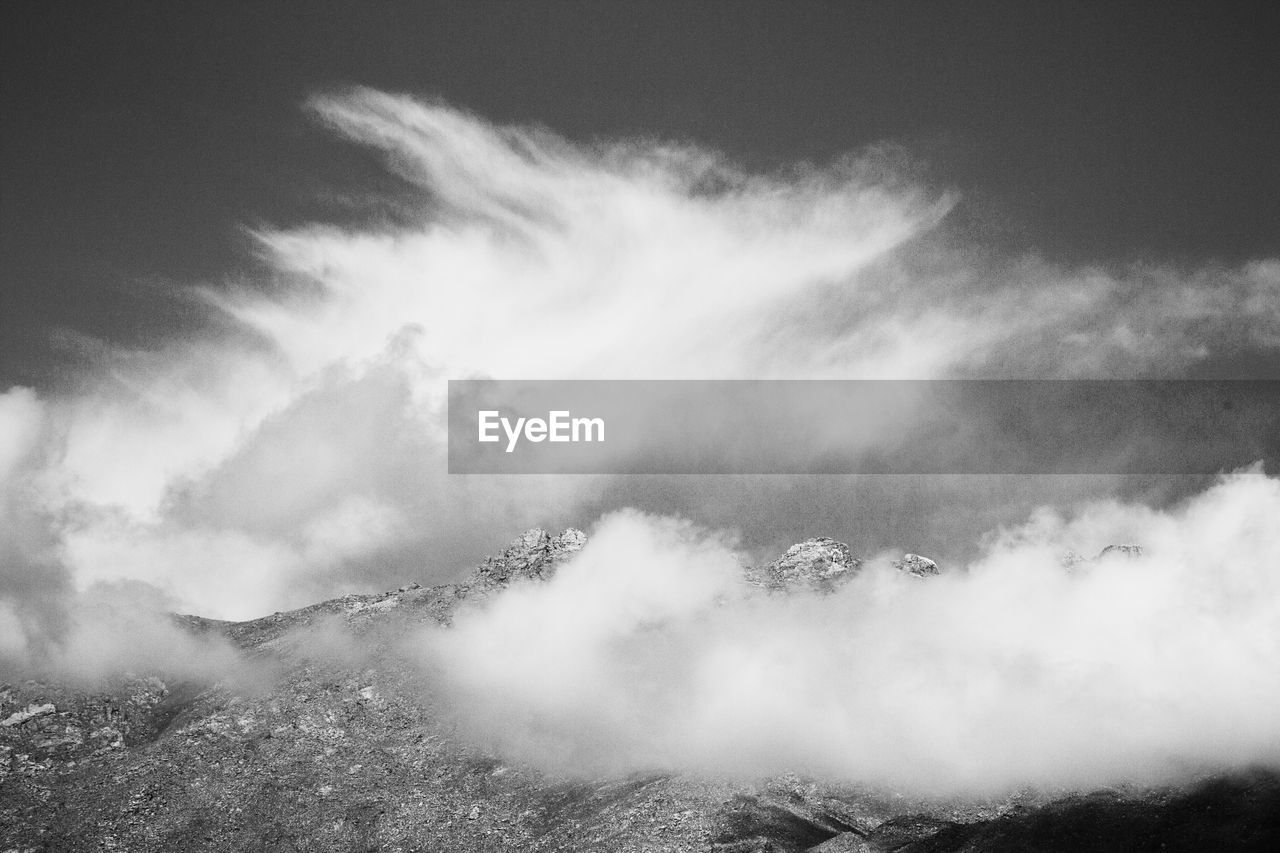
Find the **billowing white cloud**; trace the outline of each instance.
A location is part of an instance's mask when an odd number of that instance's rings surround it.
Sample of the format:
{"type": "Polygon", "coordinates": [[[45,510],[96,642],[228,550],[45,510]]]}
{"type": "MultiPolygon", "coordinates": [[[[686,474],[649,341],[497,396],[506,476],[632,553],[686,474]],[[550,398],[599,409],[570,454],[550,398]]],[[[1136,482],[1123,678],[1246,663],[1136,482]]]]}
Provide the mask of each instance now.
{"type": "Polygon", "coordinates": [[[43,406],[33,391],[19,387],[11,389],[0,395],[0,489],[4,489],[16,475],[26,456],[34,450],[43,424],[43,406]]]}
{"type": "MultiPolygon", "coordinates": [[[[448,378],[745,378],[1172,375],[1209,357],[1276,344],[1280,263],[1264,261],[1232,269],[1064,269],[1035,258],[991,256],[944,231],[955,195],[919,184],[900,152],[880,148],[827,163],[751,175],[712,151],[651,141],[575,143],[540,129],[500,127],[444,105],[361,89],[316,97],[309,106],[328,129],[383,153],[414,199],[398,222],[258,231],[259,271],[232,285],[195,290],[211,317],[204,332],[135,352],[109,348],[66,392],[42,398],[11,390],[1,429],[27,436],[0,449],[6,478],[7,535],[0,597],[23,613],[36,576],[42,593],[134,579],[155,585],[180,609],[240,619],[358,589],[444,579],[530,523],[584,522],[580,513],[622,506],[651,485],[580,477],[451,478],[445,473],[443,407],[448,378]]],[[[739,487],[675,478],[662,487],[669,505],[715,506],[747,531],[812,512],[795,488],[748,501],[739,487]]],[[[923,527],[936,515],[926,500],[910,511],[923,527]]],[[[965,528],[953,500],[947,530],[965,528]]]]}
{"type": "Polygon", "coordinates": [[[877,561],[833,595],[764,596],[740,583],[733,551],[722,537],[672,519],[622,512],[601,519],[584,550],[547,582],[516,585],[422,638],[421,651],[472,737],[546,769],[574,772],[671,770],[751,776],[791,771],[938,793],[997,793],[1028,784],[1065,787],[1165,782],[1188,773],[1280,760],[1280,722],[1271,711],[1280,699],[1274,663],[1280,651],[1280,537],[1272,521],[1280,511],[1280,481],[1250,469],[1225,478],[1207,491],[1166,511],[1110,502],[1094,503],[1067,517],[1047,509],[1026,524],[1001,531],[968,569],[921,581],[877,561]],[[1117,551],[1068,571],[1061,560],[1070,548],[1095,553],[1108,543],[1138,540],[1147,547],[1136,559],[1117,551]]]}

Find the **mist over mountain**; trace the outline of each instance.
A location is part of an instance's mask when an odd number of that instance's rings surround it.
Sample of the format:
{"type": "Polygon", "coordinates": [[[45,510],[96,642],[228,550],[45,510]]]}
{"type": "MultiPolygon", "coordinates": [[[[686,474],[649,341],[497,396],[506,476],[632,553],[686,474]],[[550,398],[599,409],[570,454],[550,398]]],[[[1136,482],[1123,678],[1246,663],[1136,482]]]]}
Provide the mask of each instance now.
{"type": "MultiPolygon", "coordinates": [[[[261,7],[279,31],[257,40],[234,14],[74,14],[74,59],[47,71],[38,29],[1,26],[27,76],[2,94],[21,101],[4,191],[4,307],[0,384],[0,850],[624,850],[775,851],[1271,850],[1280,832],[1280,542],[1274,406],[1265,392],[1163,417],[1123,397],[1097,418],[1088,382],[1270,380],[1280,377],[1280,259],[1256,212],[1274,208],[1274,164],[1264,156],[1275,70],[1243,67],[1272,46],[1251,5],[1214,24],[1172,9],[1158,39],[1083,7],[1039,23],[1014,62],[998,49],[1022,13],[970,13],[994,41],[971,42],[934,23],[889,51],[900,72],[878,68],[879,41],[856,52],[812,23],[749,26],[735,100],[710,96],[704,58],[728,49],[718,6],[688,14],[703,43],[672,33],[685,53],[656,88],[705,119],[650,124],[643,94],[601,107],[614,121],[560,122],[593,76],[537,87],[521,56],[554,65],[602,10],[570,2],[549,13],[558,25],[501,53],[474,49],[458,16],[429,6],[438,60],[426,77],[299,70],[384,11],[354,10],[339,40],[261,7]],[[1013,423],[999,409],[936,402],[834,407],[821,397],[770,399],[717,422],[764,427],[753,465],[725,472],[466,474],[450,470],[449,381],[468,380],[1036,380],[1066,391],[1013,423]],[[993,151],[1022,152],[1025,204],[1096,237],[1054,252],[1012,201],[942,164],[966,145],[933,117],[962,114],[968,69],[999,68],[985,139],[993,151]],[[803,32],[848,84],[882,80],[902,98],[851,100],[820,85],[775,89],[759,77],[785,32],[803,32]],[[847,475],[826,473],[821,455],[851,447],[868,459],[988,459],[990,467],[847,475]],[[917,76],[949,84],[907,133],[876,130],[875,115],[910,110],[917,76]],[[111,266],[150,234],[182,258],[161,271],[111,266]],[[226,213],[233,186],[254,184],[302,202],[226,213]],[[1064,466],[1018,467],[1048,420],[1064,466]],[[793,468],[783,428],[795,405],[816,447],[793,468]],[[201,86],[152,73],[210,51],[201,86]],[[513,110],[429,81],[473,77],[513,110]],[[194,204],[235,238],[178,222],[194,204]],[[1172,95],[1148,99],[1150,66],[1164,68],[1172,95]],[[278,78],[255,80],[262,56],[279,56],[278,78]],[[236,261],[216,264],[216,241],[236,242],[236,261]],[[1088,31],[1103,26],[1080,51],[1059,33],[1088,31]]],[[[681,459],[694,412],[661,408],[652,459],[681,459]]],[[[619,5],[604,58],[645,54],[649,31],[619,5]]],[[[419,55],[414,32],[389,26],[351,55],[419,55]]],[[[864,40],[868,8],[824,11],[864,40]]],[[[509,24],[529,12],[513,3],[491,13],[509,24]]]]}
{"type": "MultiPolygon", "coordinates": [[[[113,670],[11,679],[0,694],[2,841],[12,849],[313,849],[848,851],[994,850],[1266,849],[1276,841],[1280,789],[1268,673],[1241,600],[1216,602],[1166,541],[1041,562],[1031,570],[1047,595],[1032,598],[998,560],[1034,560],[1060,542],[1044,519],[1010,535],[990,564],[961,571],[915,555],[861,560],[834,539],[808,539],[767,565],[744,569],[725,538],[674,519],[623,513],[601,522],[591,534],[529,530],[459,584],[354,595],[243,623],[171,616],[173,637],[228,653],[220,669],[151,659],[113,670]],[[1212,674],[1151,628],[1151,618],[1185,619],[1209,595],[1201,619],[1220,619],[1214,664],[1236,656],[1234,671],[1212,674]],[[993,639],[1007,630],[1057,617],[1042,645],[1023,629],[1021,650],[993,639]],[[1167,673],[1151,672],[1165,653],[1181,656],[1167,673]],[[1154,718],[1148,696],[1166,707],[1154,718]]],[[[1275,481],[1244,473],[1187,505],[1170,526],[1194,525],[1232,500],[1277,499],[1275,481]]],[[[1259,598],[1257,562],[1229,558],[1201,576],[1224,597],[1259,598]]],[[[1060,530],[1078,539],[1100,532],[1081,517],[1060,530]]]]}

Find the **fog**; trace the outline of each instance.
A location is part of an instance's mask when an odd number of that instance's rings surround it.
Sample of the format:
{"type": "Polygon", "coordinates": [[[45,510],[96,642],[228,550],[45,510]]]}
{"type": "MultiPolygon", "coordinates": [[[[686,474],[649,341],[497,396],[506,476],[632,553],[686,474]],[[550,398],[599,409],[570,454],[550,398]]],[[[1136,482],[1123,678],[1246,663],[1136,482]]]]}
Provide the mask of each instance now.
{"type": "Polygon", "coordinates": [[[992,532],[979,559],[924,580],[895,570],[884,554],[834,594],[767,595],[742,583],[734,539],[678,519],[622,511],[599,520],[584,550],[547,582],[518,584],[421,640],[423,658],[441,678],[465,731],[505,754],[554,771],[576,773],[670,770],[751,776],[792,772],[939,794],[1004,792],[1027,785],[1061,788],[1168,782],[1195,773],[1280,759],[1280,679],[1273,665],[1280,650],[1280,481],[1251,468],[1223,478],[1206,491],[1163,511],[1115,502],[1088,503],[1065,515],[1046,508],[1024,523],[992,532]],[[1146,550],[1137,558],[1116,551],[1068,570],[1062,559],[1070,551],[1097,554],[1106,544],[1138,541],[1146,550]]]}

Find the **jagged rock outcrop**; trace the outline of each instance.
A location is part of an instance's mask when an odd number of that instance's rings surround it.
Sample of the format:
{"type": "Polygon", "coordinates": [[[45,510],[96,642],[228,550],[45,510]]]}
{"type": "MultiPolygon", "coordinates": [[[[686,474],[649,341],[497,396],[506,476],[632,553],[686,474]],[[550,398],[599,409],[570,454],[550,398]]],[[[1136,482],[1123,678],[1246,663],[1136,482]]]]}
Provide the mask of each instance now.
{"type": "Polygon", "coordinates": [[[1116,555],[1131,558],[1138,558],[1142,556],[1144,552],[1142,546],[1135,544],[1111,544],[1102,549],[1096,559],[1100,560],[1107,557],[1116,555]]]}
{"type": "Polygon", "coordinates": [[[581,550],[586,543],[587,536],[578,529],[570,528],[555,536],[541,528],[533,528],[526,531],[496,557],[487,557],[473,575],[470,586],[484,589],[500,586],[519,580],[547,580],[553,575],[557,566],[581,550]]]}
{"type": "Polygon", "coordinates": [[[923,578],[939,575],[941,572],[936,562],[929,558],[914,554],[908,552],[902,559],[893,561],[892,565],[897,569],[913,576],[923,578]]]}
{"type": "MultiPolygon", "coordinates": [[[[828,537],[814,537],[793,545],[778,559],[762,566],[743,567],[744,580],[751,585],[773,592],[813,591],[826,593],[833,591],[857,575],[864,565],[862,560],[853,556],[848,545],[828,537]]],[[[531,528],[516,539],[499,555],[487,557],[462,590],[463,594],[471,592],[489,592],[513,582],[524,580],[540,581],[550,579],[559,565],[580,551],[588,539],[582,531],[570,528],[555,536],[541,528],[531,528]]],[[[913,576],[923,578],[941,574],[936,562],[924,556],[909,553],[891,563],[895,568],[913,576]]]]}
{"type": "Polygon", "coordinates": [[[1094,558],[1086,558],[1074,550],[1070,550],[1061,558],[1060,563],[1068,573],[1073,574],[1086,571],[1096,565],[1105,558],[1121,557],[1135,559],[1142,557],[1144,553],[1143,547],[1136,544],[1127,543],[1106,545],[1094,558]]]}
{"type": "Polygon", "coordinates": [[[808,590],[823,592],[830,592],[856,575],[862,565],[862,561],[853,557],[847,545],[827,537],[816,537],[791,546],[781,558],[763,566],[744,570],[747,582],[765,589],[776,591],[808,590]]]}
{"type": "MultiPolygon", "coordinates": [[[[831,592],[857,575],[864,565],[862,560],[853,556],[847,545],[827,537],[816,537],[791,546],[781,558],[763,566],[744,569],[745,580],[750,584],[773,592],[809,591],[831,592]]],[[[908,553],[903,558],[891,562],[894,568],[915,577],[924,578],[940,575],[941,571],[936,562],[920,555],[908,553]]]]}
{"type": "Polygon", "coordinates": [[[56,712],[56,707],[50,703],[32,704],[26,707],[15,711],[0,722],[0,727],[9,727],[22,724],[41,715],[56,712]]]}
{"type": "Polygon", "coordinates": [[[34,777],[55,768],[74,766],[77,762],[153,740],[173,716],[177,693],[157,677],[130,677],[121,679],[96,692],[81,692],[61,685],[30,681],[0,689],[0,764],[0,782],[12,775],[34,777]]]}

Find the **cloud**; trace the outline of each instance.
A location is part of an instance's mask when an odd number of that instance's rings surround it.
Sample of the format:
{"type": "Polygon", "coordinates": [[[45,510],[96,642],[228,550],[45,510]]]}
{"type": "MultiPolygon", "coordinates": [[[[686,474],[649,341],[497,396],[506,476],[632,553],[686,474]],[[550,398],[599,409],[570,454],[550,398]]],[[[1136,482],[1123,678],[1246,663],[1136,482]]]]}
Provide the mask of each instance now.
{"type": "Polygon", "coordinates": [[[753,776],[791,771],[935,793],[996,793],[1023,785],[1084,787],[1125,782],[1159,783],[1209,769],[1280,760],[1280,725],[1271,712],[1280,696],[1274,665],[1280,642],[1280,538],[1271,522],[1280,510],[1280,481],[1248,469],[1165,511],[1114,502],[1091,503],[1068,517],[1046,508],[1026,523],[999,531],[966,569],[921,582],[877,560],[834,595],[765,596],[740,584],[731,539],[670,518],[621,511],[601,519],[582,553],[547,582],[517,585],[424,637],[421,648],[470,735],[519,759],[562,773],[670,770],[753,776]],[[1116,552],[1069,573],[1061,561],[1068,549],[1095,553],[1109,542],[1142,541],[1145,554],[1135,559],[1116,552]]]}
{"type": "Polygon", "coordinates": [[[172,619],[174,602],[161,595],[155,586],[141,581],[121,581],[112,583],[97,583],[63,599],[60,625],[56,635],[35,635],[18,629],[4,617],[11,615],[14,605],[0,601],[0,679],[15,680],[30,678],[63,680],[88,689],[100,689],[120,675],[155,675],[174,681],[220,682],[241,689],[253,689],[274,679],[270,664],[245,658],[231,642],[216,633],[195,634],[172,619]]]}
{"type": "Polygon", "coordinates": [[[3,398],[3,474],[5,636],[54,633],[71,594],[101,582],[145,581],[186,611],[243,619],[355,590],[448,580],[524,526],[578,523],[632,502],[685,508],[698,520],[737,525],[753,553],[793,537],[787,531],[864,505],[901,508],[868,542],[909,530],[929,541],[966,539],[1046,498],[1114,492],[1109,480],[1004,497],[1002,515],[971,500],[989,486],[957,483],[944,498],[857,481],[775,481],[447,476],[444,453],[444,391],[448,378],[744,378],[1177,375],[1209,360],[1278,344],[1274,304],[1280,264],[1268,259],[1234,268],[1061,268],[1032,255],[996,255],[971,245],[947,223],[957,195],[921,182],[908,154],[889,146],[764,174],[749,173],[714,151],[650,140],[574,142],[538,128],[501,127],[447,105],[362,89],[315,96],[307,108],[330,131],[382,153],[409,200],[396,221],[256,230],[257,267],[241,279],[189,289],[209,322],[190,335],[130,350],[105,342],[96,361],[59,391],[10,390],[3,398]]]}
{"type": "Polygon", "coordinates": [[[56,542],[48,530],[43,507],[35,498],[34,474],[42,462],[42,448],[48,426],[46,407],[33,391],[16,387],[0,395],[0,657],[24,651],[29,644],[46,642],[50,634],[59,630],[64,620],[63,600],[69,588],[69,575],[53,556],[56,542]]]}

